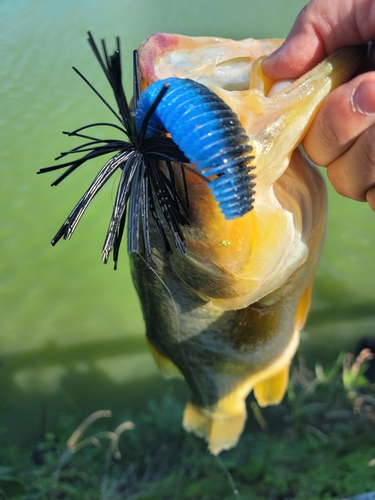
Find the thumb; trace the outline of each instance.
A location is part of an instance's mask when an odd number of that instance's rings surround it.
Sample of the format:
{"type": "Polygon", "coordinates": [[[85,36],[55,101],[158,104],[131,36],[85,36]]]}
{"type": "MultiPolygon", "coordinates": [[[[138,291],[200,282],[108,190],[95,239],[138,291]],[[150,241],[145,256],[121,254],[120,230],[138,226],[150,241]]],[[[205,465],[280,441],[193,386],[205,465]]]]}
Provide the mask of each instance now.
{"type": "Polygon", "coordinates": [[[373,0],[330,0],[311,0],[299,14],[288,37],[282,46],[265,60],[262,67],[266,75],[273,80],[297,78],[309,70],[337,49],[346,45],[357,45],[366,43],[374,38],[375,30],[375,9],[373,0]]]}
{"type": "Polygon", "coordinates": [[[323,42],[308,18],[307,5],[301,12],[297,18],[291,31],[285,41],[283,45],[270,55],[263,63],[262,68],[267,77],[273,80],[290,79],[294,79],[299,77],[311,69],[327,56],[323,42]]]}

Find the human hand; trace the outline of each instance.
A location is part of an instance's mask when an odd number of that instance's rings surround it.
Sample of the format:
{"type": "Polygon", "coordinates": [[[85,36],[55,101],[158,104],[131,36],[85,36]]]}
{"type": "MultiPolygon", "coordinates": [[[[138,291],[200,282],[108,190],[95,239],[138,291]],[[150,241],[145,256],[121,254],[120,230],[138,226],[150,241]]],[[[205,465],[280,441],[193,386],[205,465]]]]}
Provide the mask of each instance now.
{"type": "MultiPolygon", "coordinates": [[[[327,168],[328,177],[336,191],[340,194],[358,201],[366,201],[375,212],[375,71],[369,71],[375,68],[371,43],[366,71],[360,74],[328,95],[313,122],[303,142],[307,154],[316,163],[327,168]]],[[[323,59],[342,46],[366,44],[375,39],[375,0],[311,0],[300,13],[291,31],[282,47],[263,62],[264,73],[274,80],[297,78],[308,71],[323,59]]]]}

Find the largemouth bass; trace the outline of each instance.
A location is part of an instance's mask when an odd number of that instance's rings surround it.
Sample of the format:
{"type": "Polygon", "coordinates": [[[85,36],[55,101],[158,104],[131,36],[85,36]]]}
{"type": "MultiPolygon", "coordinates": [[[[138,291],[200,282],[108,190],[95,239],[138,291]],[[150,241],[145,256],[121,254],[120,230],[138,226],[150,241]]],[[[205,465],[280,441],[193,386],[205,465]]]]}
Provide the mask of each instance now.
{"type": "Polygon", "coordinates": [[[362,60],[361,52],[355,48],[346,48],[334,54],[296,82],[272,82],[262,73],[261,61],[281,44],[282,40],[251,40],[237,41],[212,38],[192,38],[178,35],[156,34],[147,39],[139,50],[139,64],[143,89],[157,80],[172,77],[192,79],[209,87],[235,111],[250,139],[255,159],[256,187],[254,209],[242,217],[232,220],[225,219],[204,180],[189,172],[185,172],[190,204],[188,209],[190,226],[184,229],[187,246],[186,255],[176,252],[167,256],[154,237],[151,269],[140,255],[131,255],[132,275],[142,306],[150,349],[161,371],[167,376],[182,375],[192,391],[184,412],[183,427],[206,439],[211,453],[217,454],[236,445],[246,422],[245,399],[252,390],[260,406],[278,404],[286,392],[290,364],[298,346],[300,334],[310,306],[313,277],[323,245],[326,219],[326,193],[324,181],[318,171],[300,151],[298,147],[324,98],[332,89],[349,79],[362,60]]]}
{"type": "Polygon", "coordinates": [[[273,82],[266,78],[261,69],[262,60],[281,44],[281,40],[233,40],[160,34],[151,36],[141,46],[136,57],[134,111],[130,110],[121,82],[120,44],[117,39],[117,50],[109,57],[103,41],[103,57],[90,33],[89,42],[113,90],[119,111],[115,111],[78,70],[77,72],[104,102],[122,126],[105,123],[84,125],[69,134],[90,141],[61,154],[61,158],[70,154],[76,159],[39,170],[47,172],[62,168],[67,169],[52,185],[56,185],[83,163],[102,155],[115,154],[104,165],[54,237],[52,243],[71,236],[89,203],[115,172],[121,173],[113,211],[103,249],[103,259],[106,263],[112,250],[116,265],[128,215],[127,234],[133,280],[141,301],[150,349],[165,376],[183,376],[193,393],[184,411],[183,427],[207,439],[209,449],[214,455],[235,446],[243,430],[246,419],[245,399],[252,390],[260,406],[278,404],[285,394],[290,367],[310,305],[313,278],[324,240],[326,216],[326,194],[324,182],[318,171],[300,151],[298,147],[324,98],[333,89],[350,78],[363,59],[362,50],[348,47],[337,52],[295,82],[273,82]],[[88,130],[99,125],[108,125],[124,133],[128,140],[99,138],[88,130]]]}

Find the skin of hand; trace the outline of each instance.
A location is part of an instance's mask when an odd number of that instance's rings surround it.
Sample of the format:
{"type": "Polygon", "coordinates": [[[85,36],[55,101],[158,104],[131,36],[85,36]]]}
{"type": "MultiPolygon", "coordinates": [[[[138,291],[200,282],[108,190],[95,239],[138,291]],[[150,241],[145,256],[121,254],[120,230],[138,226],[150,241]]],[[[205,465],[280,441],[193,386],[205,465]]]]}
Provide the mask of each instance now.
{"type": "Polygon", "coordinates": [[[335,190],[341,195],[360,201],[366,201],[375,212],[375,70],[375,59],[372,41],[375,40],[375,0],[311,0],[298,16],[291,31],[282,47],[263,62],[263,72],[273,80],[297,78],[308,71],[323,59],[341,47],[349,45],[366,45],[368,49],[367,61],[361,72],[350,81],[333,91],[325,100],[303,142],[306,153],[316,164],[326,167],[328,176],[335,190]]]}

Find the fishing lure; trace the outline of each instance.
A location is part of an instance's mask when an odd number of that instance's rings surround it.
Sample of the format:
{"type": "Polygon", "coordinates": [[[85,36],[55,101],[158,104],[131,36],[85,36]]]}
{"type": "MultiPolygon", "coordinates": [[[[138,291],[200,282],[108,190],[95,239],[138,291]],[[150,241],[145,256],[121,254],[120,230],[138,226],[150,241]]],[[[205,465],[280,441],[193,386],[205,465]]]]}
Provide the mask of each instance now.
{"type": "Polygon", "coordinates": [[[87,153],[80,158],[58,165],[40,169],[39,174],[69,167],[52,185],[56,186],[82,164],[96,157],[112,153],[116,153],[102,168],[89,188],[79,201],[52,240],[53,246],[62,238],[70,238],[88,205],[101,188],[118,170],[122,171],[112,214],[103,249],[103,259],[106,263],[112,250],[116,268],[128,210],[128,253],[138,253],[140,249],[140,234],[142,234],[146,263],[151,264],[151,247],[149,227],[149,213],[152,217],[165,251],[172,252],[165,226],[168,228],[175,246],[181,253],[186,253],[186,243],[180,227],[188,225],[188,190],[184,182],[184,201],[176,188],[173,163],[180,166],[184,176],[184,169],[192,169],[186,163],[196,163],[196,175],[200,174],[209,181],[209,185],[226,218],[230,219],[242,216],[253,208],[254,183],[252,147],[248,143],[248,138],[237,117],[230,107],[205,86],[188,79],[169,78],[152,84],[141,95],[138,79],[137,52],[134,57],[134,91],[135,111],[131,112],[121,81],[121,67],[120,44],[117,37],[117,50],[109,58],[104,40],[102,44],[104,55],[103,59],[90,32],[89,43],[111,86],[119,109],[118,114],[78,70],[74,69],[99,97],[119,121],[121,126],[109,123],[96,123],[85,126],[66,134],[87,139],[91,141],[60,155],[57,159],[73,154],[87,153]],[[126,134],[130,142],[121,140],[106,140],[81,133],[88,129],[102,125],[116,128],[126,134]],[[161,168],[161,161],[167,168],[161,168]],[[173,138],[166,136],[167,131],[173,138]]]}

